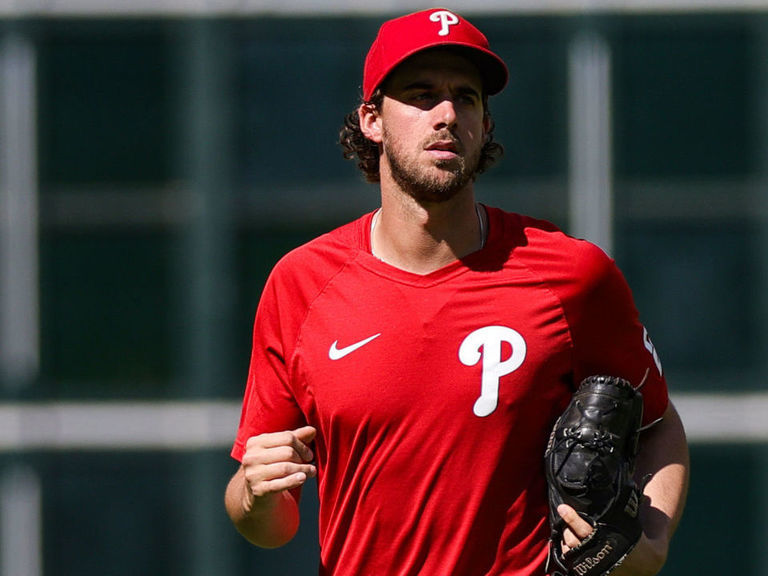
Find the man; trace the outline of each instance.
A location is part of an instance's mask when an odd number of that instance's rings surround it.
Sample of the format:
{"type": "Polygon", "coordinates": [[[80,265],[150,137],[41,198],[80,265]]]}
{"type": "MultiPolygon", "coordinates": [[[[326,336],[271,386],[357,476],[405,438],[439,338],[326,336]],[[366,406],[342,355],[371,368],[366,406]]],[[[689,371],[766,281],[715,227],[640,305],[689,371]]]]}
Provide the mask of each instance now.
{"type": "MultiPolygon", "coordinates": [[[[347,121],[341,135],[348,156],[356,156],[369,181],[379,181],[382,208],[289,253],[274,267],[256,313],[252,357],[240,426],[231,455],[242,463],[227,487],[226,507],[239,532],[259,547],[283,546],[298,530],[300,489],[309,477],[318,476],[321,575],[543,575],[549,534],[543,455],[550,429],[582,378],[595,374],[614,374],[637,384],[644,378],[645,421],[665,418],[643,435],[638,474],[654,474],[645,491],[642,539],[615,575],[655,575],[665,561],[670,539],[682,512],[687,482],[687,450],[682,424],[669,400],[660,361],[636,313],[628,287],[612,261],[594,245],[570,238],[550,224],[477,204],[473,180],[497,155],[486,100],[506,85],[507,69],[477,28],[453,12],[434,8],[384,23],[365,61],[362,105],[347,121]]],[[[569,525],[562,547],[575,547],[592,529],[568,506],[559,510],[569,525]]]]}

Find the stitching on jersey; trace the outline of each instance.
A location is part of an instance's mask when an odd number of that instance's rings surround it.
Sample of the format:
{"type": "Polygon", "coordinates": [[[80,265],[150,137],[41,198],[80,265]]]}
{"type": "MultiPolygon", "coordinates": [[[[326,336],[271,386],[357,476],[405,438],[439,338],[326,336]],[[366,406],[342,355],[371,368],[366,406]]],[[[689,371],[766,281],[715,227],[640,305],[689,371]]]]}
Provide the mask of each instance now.
{"type": "MultiPolygon", "coordinates": [[[[299,325],[296,338],[293,349],[286,363],[287,374],[290,382],[295,382],[293,371],[294,359],[297,352],[303,345],[304,329],[309,316],[313,310],[316,302],[327,292],[328,288],[334,281],[341,274],[355,261],[360,250],[359,248],[352,248],[349,257],[345,259],[337,271],[329,275],[328,279],[311,299],[308,304],[299,325]]],[[[315,397],[307,380],[302,382],[304,390],[310,395],[315,397]]]]}

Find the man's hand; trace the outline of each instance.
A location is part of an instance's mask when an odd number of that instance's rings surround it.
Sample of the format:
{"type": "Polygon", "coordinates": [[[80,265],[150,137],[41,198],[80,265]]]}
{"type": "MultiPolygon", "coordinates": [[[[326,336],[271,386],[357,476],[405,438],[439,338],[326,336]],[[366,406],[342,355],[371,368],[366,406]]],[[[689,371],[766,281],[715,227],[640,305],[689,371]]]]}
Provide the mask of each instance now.
{"type": "Polygon", "coordinates": [[[248,540],[259,547],[270,548],[282,546],[293,538],[299,526],[299,506],[291,490],[301,486],[311,477],[317,475],[317,469],[311,462],[315,456],[309,446],[316,436],[316,429],[308,425],[294,430],[253,436],[246,442],[246,450],[240,466],[229,482],[225,494],[225,507],[236,528],[248,540]]]}
{"type": "Polygon", "coordinates": [[[244,484],[245,492],[244,509],[249,512],[256,506],[265,506],[274,500],[270,496],[300,487],[310,478],[317,474],[316,466],[311,463],[315,456],[309,446],[316,436],[316,429],[310,425],[294,430],[260,435],[252,437],[247,441],[245,453],[242,460],[242,467],[245,480],[244,484]]]}
{"type": "Polygon", "coordinates": [[[557,508],[558,513],[568,526],[563,532],[563,540],[561,544],[563,553],[567,552],[569,549],[577,547],[583,539],[587,537],[592,531],[593,527],[585,520],[571,507],[565,504],[561,504],[557,508]]]}
{"type": "MultiPolygon", "coordinates": [[[[663,542],[650,540],[644,533],[635,547],[625,559],[615,570],[611,572],[611,576],[653,576],[660,571],[666,560],[667,548],[663,542]]],[[[568,526],[563,533],[562,549],[564,553],[571,548],[577,547],[583,539],[587,537],[592,531],[592,526],[585,520],[570,506],[563,504],[557,507],[558,514],[562,517],[568,526]]]]}

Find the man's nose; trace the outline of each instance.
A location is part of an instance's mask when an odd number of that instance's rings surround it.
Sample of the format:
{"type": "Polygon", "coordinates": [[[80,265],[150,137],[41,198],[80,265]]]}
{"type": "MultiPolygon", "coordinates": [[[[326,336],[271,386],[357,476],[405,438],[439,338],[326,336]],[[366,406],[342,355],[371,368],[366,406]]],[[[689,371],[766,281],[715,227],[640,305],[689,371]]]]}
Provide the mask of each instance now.
{"type": "Polygon", "coordinates": [[[451,98],[445,97],[440,100],[433,109],[434,123],[435,128],[452,127],[456,121],[456,111],[454,102],[451,98]]]}

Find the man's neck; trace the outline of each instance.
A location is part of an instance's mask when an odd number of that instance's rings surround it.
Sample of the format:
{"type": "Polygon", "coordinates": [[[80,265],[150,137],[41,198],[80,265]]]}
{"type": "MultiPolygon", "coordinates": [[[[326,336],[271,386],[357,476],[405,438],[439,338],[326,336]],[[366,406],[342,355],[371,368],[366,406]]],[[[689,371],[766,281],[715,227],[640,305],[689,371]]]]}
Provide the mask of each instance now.
{"type": "Polygon", "coordinates": [[[409,196],[382,194],[382,207],[374,217],[371,233],[372,254],[390,265],[415,274],[428,274],[482,248],[485,240],[485,211],[475,203],[473,191],[469,189],[446,201],[435,203],[420,203],[409,196]]]}

